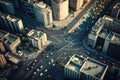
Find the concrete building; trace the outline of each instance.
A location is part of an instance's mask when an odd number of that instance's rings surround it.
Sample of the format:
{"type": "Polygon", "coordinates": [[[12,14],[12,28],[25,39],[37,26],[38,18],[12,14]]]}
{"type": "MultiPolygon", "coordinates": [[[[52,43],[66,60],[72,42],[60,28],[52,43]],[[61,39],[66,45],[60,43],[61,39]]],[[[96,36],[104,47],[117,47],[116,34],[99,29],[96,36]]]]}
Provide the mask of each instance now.
{"type": "Polygon", "coordinates": [[[16,53],[16,48],[19,44],[20,45],[21,42],[19,37],[16,36],[9,33],[3,32],[5,31],[0,31],[0,34],[3,34],[3,36],[1,36],[0,40],[2,41],[4,45],[6,50],[9,51],[13,52],[11,53],[16,53]]]}
{"type": "Polygon", "coordinates": [[[84,80],[82,79],[87,80],[103,80],[105,75],[108,68],[108,66],[98,61],[94,60],[90,58],[86,58],[82,56],[77,55],[73,55],[67,63],[64,68],[64,73],[66,78],[70,80],[84,80]]]}
{"type": "Polygon", "coordinates": [[[7,63],[7,62],[4,55],[0,53],[0,67],[3,68],[7,63]]]}
{"type": "Polygon", "coordinates": [[[97,21],[99,22],[96,22],[94,26],[93,26],[91,31],[88,36],[88,39],[87,44],[93,48],[96,46],[96,42],[98,37],[98,35],[102,29],[105,23],[103,19],[101,18],[97,21]]]}
{"type": "Polygon", "coordinates": [[[66,18],[69,14],[69,4],[68,6],[69,2],[68,0],[52,0],[51,3],[52,8],[53,12],[53,16],[55,20],[62,20],[66,18]]]}
{"type": "Polygon", "coordinates": [[[22,61],[20,57],[17,56],[12,53],[9,52],[5,54],[5,57],[11,62],[15,64],[18,64],[22,61]]]}
{"type": "Polygon", "coordinates": [[[11,1],[1,0],[0,1],[0,8],[6,12],[8,12],[10,14],[15,14],[15,12],[13,4],[11,1]]]}
{"type": "Polygon", "coordinates": [[[119,60],[120,61],[119,55],[120,57],[120,51],[119,53],[120,49],[120,34],[114,33],[113,33],[111,37],[111,39],[108,47],[107,52],[106,54],[111,57],[117,59],[115,60],[119,60]]]}
{"type": "Polygon", "coordinates": [[[15,8],[19,8],[20,4],[19,6],[19,0],[11,0],[15,8]]]}
{"type": "Polygon", "coordinates": [[[105,41],[109,33],[110,32],[106,30],[108,29],[102,29],[98,35],[97,40],[95,45],[95,49],[99,50],[100,51],[104,51],[102,50],[106,48],[106,46],[104,46],[105,41]]]}
{"type": "Polygon", "coordinates": [[[113,18],[108,16],[104,16],[103,18],[100,18],[92,28],[92,29],[89,34],[88,37],[87,43],[89,47],[90,45],[91,47],[96,49],[100,51],[109,56],[118,60],[120,60],[119,56],[120,56],[119,52],[120,48],[120,34],[119,36],[120,32],[120,24],[119,20],[113,18]]]}
{"type": "Polygon", "coordinates": [[[2,41],[0,41],[0,52],[6,52],[6,50],[2,41]]]}
{"type": "Polygon", "coordinates": [[[16,17],[9,15],[4,14],[0,16],[2,24],[2,26],[3,26],[7,27],[4,29],[4,27],[2,28],[1,26],[1,29],[6,30],[12,33],[20,33],[23,28],[23,25],[22,20],[16,17]]]}
{"type": "Polygon", "coordinates": [[[44,47],[47,41],[47,37],[46,33],[43,33],[43,32],[32,29],[27,35],[29,40],[29,42],[32,46],[37,48],[40,49],[44,47]]]}
{"type": "Polygon", "coordinates": [[[37,21],[38,21],[45,25],[49,25],[53,23],[52,12],[51,8],[49,6],[42,2],[36,2],[34,5],[34,9],[35,13],[34,13],[37,21]]]}
{"type": "Polygon", "coordinates": [[[118,19],[119,18],[120,20],[120,3],[119,2],[115,4],[111,12],[111,16],[118,19]]]}
{"type": "Polygon", "coordinates": [[[75,10],[75,11],[79,9],[83,6],[84,2],[84,0],[69,0],[69,7],[74,10],[75,10]]]}

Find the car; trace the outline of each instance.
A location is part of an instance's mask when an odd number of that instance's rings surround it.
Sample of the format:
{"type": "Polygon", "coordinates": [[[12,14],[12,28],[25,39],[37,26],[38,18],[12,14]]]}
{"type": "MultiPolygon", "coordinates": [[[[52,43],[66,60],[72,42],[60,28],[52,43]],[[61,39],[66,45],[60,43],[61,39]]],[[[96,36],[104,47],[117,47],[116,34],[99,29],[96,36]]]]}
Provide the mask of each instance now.
{"type": "Polygon", "coordinates": [[[45,72],[47,72],[47,69],[45,69],[45,72]]]}
{"type": "Polygon", "coordinates": [[[98,57],[101,59],[103,59],[103,57],[98,57]]]}
{"type": "Polygon", "coordinates": [[[41,68],[43,68],[42,64],[40,67],[41,68]]]}
{"type": "Polygon", "coordinates": [[[44,75],[42,74],[44,73],[40,73],[40,76],[44,75]]]}
{"type": "Polygon", "coordinates": [[[51,58],[50,62],[51,61],[53,64],[54,60],[51,58]]]}
{"type": "Polygon", "coordinates": [[[38,73],[34,72],[33,75],[36,75],[38,73]]]}
{"type": "Polygon", "coordinates": [[[53,55],[53,52],[49,53],[52,55],[53,55]]]}
{"type": "Polygon", "coordinates": [[[36,63],[31,64],[34,66],[35,64],[36,63]]]}
{"type": "Polygon", "coordinates": [[[47,54],[47,59],[49,57],[47,54]]]}
{"type": "Polygon", "coordinates": [[[33,66],[31,66],[31,69],[33,69],[33,66]]]}
{"type": "Polygon", "coordinates": [[[66,55],[66,52],[63,54],[66,55]]]}
{"type": "Polygon", "coordinates": [[[41,71],[39,70],[41,69],[37,69],[37,72],[41,71]]]}
{"type": "Polygon", "coordinates": [[[52,65],[55,66],[55,64],[52,65]]]}
{"type": "Polygon", "coordinates": [[[47,63],[50,64],[51,64],[51,62],[47,63]]]}
{"type": "Polygon", "coordinates": [[[27,72],[29,69],[30,68],[26,68],[27,72]]]}
{"type": "Polygon", "coordinates": [[[37,62],[36,58],[34,61],[35,62],[37,62]]]}

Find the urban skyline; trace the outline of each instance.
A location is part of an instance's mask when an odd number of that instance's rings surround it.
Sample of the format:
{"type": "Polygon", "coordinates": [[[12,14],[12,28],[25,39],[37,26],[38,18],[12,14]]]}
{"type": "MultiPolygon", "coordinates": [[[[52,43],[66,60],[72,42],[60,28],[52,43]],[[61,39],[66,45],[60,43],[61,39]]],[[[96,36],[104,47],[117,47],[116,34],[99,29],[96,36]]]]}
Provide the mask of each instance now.
{"type": "Polygon", "coordinates": [[[120,80],[120,23],[120,0],[0,0],[0,80],[120,80]]]}

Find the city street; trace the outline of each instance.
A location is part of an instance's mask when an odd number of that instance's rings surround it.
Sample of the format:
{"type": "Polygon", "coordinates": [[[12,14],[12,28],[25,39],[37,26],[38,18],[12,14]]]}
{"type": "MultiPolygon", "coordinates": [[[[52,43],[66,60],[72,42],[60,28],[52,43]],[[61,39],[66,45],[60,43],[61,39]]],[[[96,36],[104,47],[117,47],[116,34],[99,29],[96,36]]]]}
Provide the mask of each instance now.
{"type": "MultiPolygon", "coordinates": [[[[46,33],[48,38],[51,42],[55,44],[55,45],[50,48],[46,47],[46,48],[43,52],[39,53],[38,57],[32,60],[28,63],[18,70],[18,71],[14,76],[16,77],[13,77],[12,75],[11,80],[48,80],[45,78],[47,78],[49,74],[54,74],[58,69],[59,71],[59,68],[57,64],[56,64],[58,59],[59,61],[60,59],[65,60],[74,54],[76,54],[81,55],[86,57],[90,57],[94,59],[96,59],[100,61],[109,65],[113,64],[114,63],[115,65],[119,65],[119,62],[95,50],[88,47],[86,43],[86,40],[89,32],[91,28],[95,23],[100,16],[102,12],[105,9],[100,7],[100,11],[99,9],[94,11],[94,14],[93,11],[92,11],[95,6],[100,5],[102,0],[100,1],[96,0],[96,1],[93,0],[92,2],[91,0],[88,6],[84,8],[84,10],[77,16],[75,18],[71,23],[66,26],[68,28],[61,30],[54,30],[48,29],[44,27],[40,23],[34,22],[34,19],[30,19],[30,21],[34,23],[29,24],[29,20],[25,25],[29,27],[36,28],[34,29],[40,30],[46,33]],[[79,26],[75,27],[74,25],[76,24],[79,23],[79,26]],[[83,20],[83,16],[85,17],[83,20]],[[86,16],[83,15],[86,14],[86,16]],[[92,8],[91,6],[92,4],[92,8]],[[55,69],[56,71],[54,71],[55,69]],[[98,13],[100,14],[97,14],[98,13]]],[[[57,76],[59,73],[60,72],[61,75],[59,75],[61,78],[64,77],[62,72],[60,71],[57,74],[56,72],[56,76],[52,75],[53,78],[57,80],[57,76]]],[[[105,3],[101,5],[103,6],[106,6],[107,4],[107,2],[103,2],[105,3]]],[[[25,22],[25,20],[23,17],[23,21],[25,22]]],[[[65,62],[64,63],[65,65],[65,62]]]]}

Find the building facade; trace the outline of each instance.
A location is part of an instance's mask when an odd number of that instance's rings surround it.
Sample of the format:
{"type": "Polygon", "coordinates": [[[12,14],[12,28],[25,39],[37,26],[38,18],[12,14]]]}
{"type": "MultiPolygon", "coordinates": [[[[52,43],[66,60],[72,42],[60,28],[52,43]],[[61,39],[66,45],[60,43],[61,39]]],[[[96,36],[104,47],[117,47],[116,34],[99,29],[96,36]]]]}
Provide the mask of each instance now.
{"type": "Polygon", "coordinates": [[[35,13],[34,13],[37,21],[38,21],[45,25],[49,25],[53,23],[52,12],[51,8],[44,3],[42,2],[36,2],[34,5],[34,9],[35,13]]]}
{"type": "Polygon", "coordinates": [[[108,16],[104,16],[103,18],[100,18],[92,28],[92,29],[89,34],[88,37],[87,43],[89,47],[90,45],[91,47],[96,49],[100,51],[109,56],[118,60],[120,60],[118,56],[120,56],[119,52],[120,48],[119,41],[120,43],[120,33],[119,35],[120,31],[120,22],[117,20],[113,18],[108,16]]]}
{"type": "Polygon", "coordinates": [[[7,63],[7,62],[4,55],[2,54],[0,54],[0,67],[3,68],[7,63]]]}
{"type": "Polygon", "coordinates": [[[0,41],[0,51],[2,52],[6,52],[6,50],[2,41],[0,41]]]}
{"type": "Polygon", "coordinates": [[[21,31],[24,27],[23,26],[22,20],[16,17],[8,15],[3,14],[3,15],[0,16],[2,24],[2,26],[3,26],[7,27],[4,29],[4,27],[1,27],[1,29],[6,30],[12,33],[21,33],[21,31]]]}
{"type": "Polygon", "coordinates": [[[62,20],[66,18],[69,14],[69,1],[67,0],[52,0],[51,3],[53,14],[54,19],[57,20],[62,20]]]}
{"type": "Polygon", "coordinates": [[[69,0],[69,7],[74,10],[75,10],[75,11],[79,9],[83,6],[84,2],[84,0],[69,0]]]}
{"type": "Polygon", "coordinates": [[[82,56],[78,55],[73,55],[67,63],[64,68],[64,73],[66,78],[70,80],[84,80],[82,79],[87,80],[103,80],[104,77],[108,68],[108,66],[96,60],[90,58],[86,58],[82,56]]]}
{"type": "Polygon", "coordinates": [[[0,29],[0,34],[3,34],[0,39],[2,43],[3,43],[6,50],[12,52],[12,53],[16,53],[16,49],[18,45],[19,46],[21,43],[21,42],[20,38],[16,36],[9,33],[5,32],[1,30],[0,29]]]}
{"type": "Polygon", "coordinates": [[[0,0],[0,5],[3,11],[4,9],[5,12],[9,12],[8,13],[13,15],[14,13],[15,15],[15,12],[13,4],[11,1],[0,0]]]}
{"type": "Polygon", "coordinates": [[[28,37],[29,42],[32,46],[37,48],[40,49],[44,47],[47,41],[47,37],[46,33],[43,33],[43,32],[32,29],[27,35],[28,37]]]}
{"type": "Polygon", "coordinates": [[[115,4],[111,12],[111,16],[118,19],[119,18],[120,20],[120,2],[119,2],[115,4]]]}

